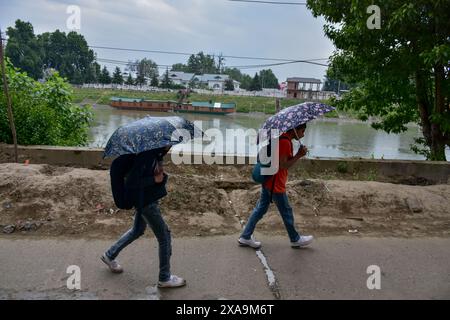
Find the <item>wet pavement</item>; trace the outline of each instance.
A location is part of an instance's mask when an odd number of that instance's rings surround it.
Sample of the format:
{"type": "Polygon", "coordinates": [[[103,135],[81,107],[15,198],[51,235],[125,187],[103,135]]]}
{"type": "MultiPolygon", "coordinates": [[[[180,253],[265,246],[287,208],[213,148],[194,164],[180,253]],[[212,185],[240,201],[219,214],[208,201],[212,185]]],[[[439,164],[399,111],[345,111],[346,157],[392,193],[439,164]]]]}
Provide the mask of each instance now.
{"type": "Polygon", "coordinates": [[[222,299],[245,300],[298,299],[450,299],[450,238],[422,238],[408,239],[386,238],[338,237],[319,238],[307,249],[292,249],[285,237],[256,235],[264,243],[261,251],[237,246],[237,236],[178,238],[173,239],[172,272],[187,279],[187,286],[176,289],[158,289],[158,256],[156,239],[149,237],[140,239],[125,249],[118,259],[126,271],[121,274],[112,274],[100,260],[100,256],[113,241],[89,239],[75,240],[16,238],[5,236],[0,239],[0,299],[83,299],[88,300],[109,299],[158,300],[215,300],[222,299]],[[68,266],[78,266],[80,273],[80,290],[67,288],[67,284],[74,284],[74,273],[68,271],[68,266]],[[379,273],[368,270],[369,265],[379,269],[379,273]]]}

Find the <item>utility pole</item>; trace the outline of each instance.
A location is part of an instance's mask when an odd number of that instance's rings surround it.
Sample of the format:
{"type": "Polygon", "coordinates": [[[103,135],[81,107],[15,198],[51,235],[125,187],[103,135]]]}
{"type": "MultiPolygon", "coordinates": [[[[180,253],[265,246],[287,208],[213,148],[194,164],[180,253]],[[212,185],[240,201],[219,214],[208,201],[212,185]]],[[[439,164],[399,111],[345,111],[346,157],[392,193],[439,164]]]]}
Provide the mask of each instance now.
{"type": "Polygon", "coordinates": [[[1,29],[0,30],[0,60],[3,80],[3,84],[7,105],[8,114],[12,135],[14,146],[15,158],[15,162],[18,163],[18,154],[16,128],[15,129],[14,118],[11,103],[11,99],[9,94],[6,74],[5,61],[3,49],[3,41],[1,29]]]}
{"type": "Polygon", "coordinates": [[[218,56],[218,69],[220,74],[223,74],[223,68],[224,70],[223,62],[225,59],[224,60],[223,55],[221,52],[218,56]]]}

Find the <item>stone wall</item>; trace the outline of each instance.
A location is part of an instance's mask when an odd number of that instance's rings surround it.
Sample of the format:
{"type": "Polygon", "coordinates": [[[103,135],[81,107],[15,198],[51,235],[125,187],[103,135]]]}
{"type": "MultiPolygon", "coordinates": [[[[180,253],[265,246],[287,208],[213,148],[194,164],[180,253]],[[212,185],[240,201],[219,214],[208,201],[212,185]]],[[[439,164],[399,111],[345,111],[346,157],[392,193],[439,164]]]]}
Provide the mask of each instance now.
{"type": "MultiPolygon", "coordinates": [[[[327,175],[358,176],[365,180],[390,181],[411,184],[431,184],[450,183],[450,162],[411,161],[401,160],[379,160],[357,159],[302,159],[294,169],[294,173],[300,174],[305,171],[310,176],[317,175],[323,177],[327,175]]],[[[72,147],[30,146],[19,146],[19,162],[24,163],[28,159],[29,163],[79,167],[94,169],[108,169],[112,159],[102,159],[103,149],[72,147]]],[[[221,157],[216,157],[225,165],[246,165],[255,163],[255,157],[221,157]]],[[[13,145],[0,144],[0,163],[14,162],[14,149],[13,145]]],[[[205,165],[201,156],[189,155],[192,165],[205,165]]],[[[171,157],[167,157],[170,162],[171,157]]],[[[212,159],[208,157],[207,161],[212,159]]]]}

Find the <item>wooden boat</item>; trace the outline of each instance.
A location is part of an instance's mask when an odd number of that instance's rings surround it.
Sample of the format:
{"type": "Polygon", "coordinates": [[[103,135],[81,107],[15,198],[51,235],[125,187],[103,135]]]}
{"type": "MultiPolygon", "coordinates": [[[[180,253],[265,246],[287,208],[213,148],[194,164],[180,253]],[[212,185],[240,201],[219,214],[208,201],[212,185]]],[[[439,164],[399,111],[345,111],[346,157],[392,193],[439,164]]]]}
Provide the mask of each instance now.
{"type": "Polygon", "coordinates": [[[236,112],[236,103],[223,103],[210,101],[206,102],[202,102],[182,103],[170,100],[166,101],[160,100],[146,100],[138,98],[134,98],[112,97],[110,100],[110,105],[115,108],[121,109],[136,110],[163,112],[187,112],[191,113],[214,114],[224,115],[236,112]]]}

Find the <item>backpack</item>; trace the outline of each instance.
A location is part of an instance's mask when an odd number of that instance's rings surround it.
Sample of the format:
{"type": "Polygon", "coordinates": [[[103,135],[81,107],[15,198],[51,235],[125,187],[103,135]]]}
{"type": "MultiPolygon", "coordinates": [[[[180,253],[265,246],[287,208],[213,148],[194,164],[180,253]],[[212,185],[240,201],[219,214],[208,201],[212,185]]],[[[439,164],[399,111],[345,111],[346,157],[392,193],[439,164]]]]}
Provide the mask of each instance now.
{"type": "Polygon", "coordinates": [[[158,157],[158,149],[141,153],[139,155],[129,154],[120,156],[113,161],[110,169],[111,185],[112,192],[115,204],[118,208],[128,210],[134,207],[138,208],[142,208],[147,205],[158,200],[167,195],[166,186],[168,176],[165,173],[163,182],[155,184],[152,180],[153,173],[157,162],[163,159],[158,157]]]}
{"type": "MultiPolygon", "coordinates": [[[[265,164],[261,163],[259,159],[259,154],[257,160],[257,161],[253,169],[252,174],[252,178],[255,182],[259,184],[263,184],[267,182],[273,175],[263,175],[262,173],[262,169],[265,168],[269,168],[271,165],[271,163],[265,164]]],[[[271,141],[269,141],[269,144],[265,147],[269,150],[268,151],[267,153],[270,158],[271,156],[271,141]]],[[[278,138],[281,139],[279,140],[284,139],[288,140],[291,144],[291,148],[292,148],[292,144],[289,138],[285,136],[282,136],[278,138]]]]}
{"type": "Polygon", "coordinates": [[[126,179],[130,172],[133,167],[136,157],[136,155],[128,154],[130,155],[122,155],[117,158],[112,162],[110,170],[111,186],[114,201],[116,206],[121,209],[129,210],[134,207],[134,202],[125,185],[126,179]]]}

